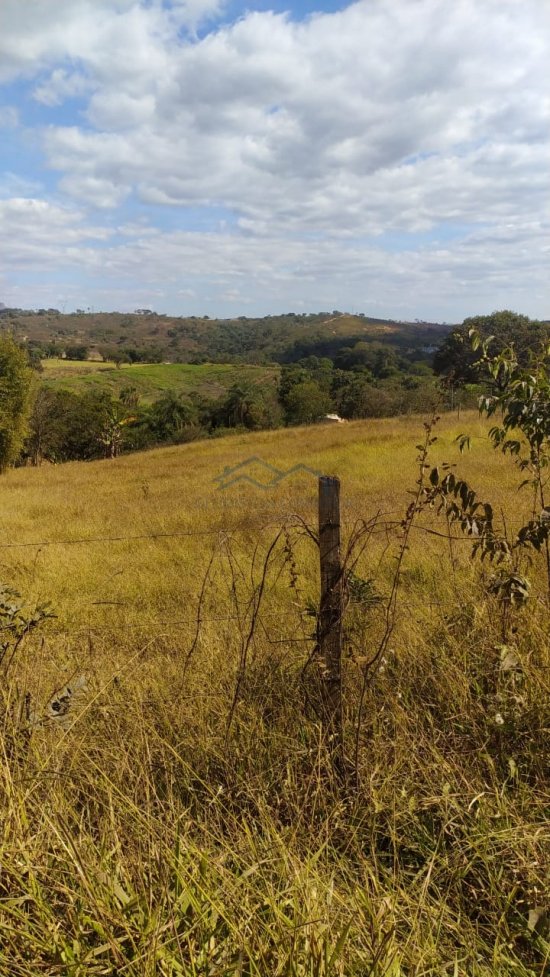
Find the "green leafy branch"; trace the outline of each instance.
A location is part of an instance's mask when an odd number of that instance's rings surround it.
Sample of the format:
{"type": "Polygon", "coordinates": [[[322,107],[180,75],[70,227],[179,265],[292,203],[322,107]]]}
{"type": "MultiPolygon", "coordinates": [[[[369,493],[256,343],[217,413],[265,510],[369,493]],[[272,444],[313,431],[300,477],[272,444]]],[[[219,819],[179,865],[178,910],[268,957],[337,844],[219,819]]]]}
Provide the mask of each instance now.
{"type": "Polygon", "coordinates": [[[23,640],[44,621],[55,616],[47,605],[39,605],[29,612],[25,609],[25,605],[18,592],[0,583],[0,666],[7,673],[23,640]]]}
{"type": "MultiPolygon", "coordinates": [[[[496,355],[491,355],[490,347],[493,337],[483,338],[474,330],[469,331],[472,350],[481,352],[477,366],[486,379],[487,391],[479,400],[480,413],[490,418],[500,415],[500,422],[490,427],[489,436],[494,448],[512,457],[521,472],[527,474],[517,489],[529,486],[534,494],[531,518],[517,532],[513,540],[495,528],[493,507],[489,502],[481,501],[472,487],[449,470],[449,465],[442,466],[444,474],[437,468],[433,468],[423,495],[423,505],[435,506],[446,514],[448,525],[457,524],[463,532],[474,539],[472,555],[499,564],[509,563],[510,572],[495,577],[489,589],[509,606],[524,604],[528,597],[529,583],[519,571],[519,555],[528,550],[545,551],[549,592],[550,588],[550,510],[547,506],[546,495],[550,462],[550,344],[545,343],[537,356],[532,354],[526,367],[519,362],[512,344],[496,355]]],[[[460,435],[457,439],[461,452],[470,446],[468,435],[460,435]]]]}

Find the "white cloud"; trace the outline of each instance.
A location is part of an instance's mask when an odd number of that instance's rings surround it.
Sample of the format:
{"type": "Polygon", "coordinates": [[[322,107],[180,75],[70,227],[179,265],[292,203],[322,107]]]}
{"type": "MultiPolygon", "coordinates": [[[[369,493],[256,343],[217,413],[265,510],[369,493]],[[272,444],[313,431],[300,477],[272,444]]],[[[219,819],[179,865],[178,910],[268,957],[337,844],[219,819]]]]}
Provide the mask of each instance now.
{"type": "Polygon", "coordinates": [[[297,25],[284,16],[254,13],[196,43],[168,41],[166,36],[145,36],[145,9],[132,8],[124,17],[128,58],[107,72],[106,63],[114,51],[108,41],[100,59],[96,41],[85,63],[97,80],[86,111],[92,128],[50,128],[45,143],[51,164],[64,174],[63,190],[77,197],[110,206],[135,190],[144,202],[181,206],[222,204],[242,215],[249,230],[266,226],[377,233],[391,226],[412,230],[429,226],[442,219],[491,219],[496,187],[507,184],[508,211],[513,211],[544,138],[545,114],[540,94],[548,90],[546,56],[540,37],[544,8],[528,0],[524,4],[466,1],[450,6],[440,0],[362,3],[297,25]],[[414,157],[422,158],[417,165],[405,165],[414,157]]]}
{"type": "Polygon", "coordinates": [[[84,95],[89,91],[90,82],[83,74],[76,72],[69,72],[60,68],[54,70],[49,76],[46,81],[35,88],[34,97],[37,101],[47,106],[59,105],[68,98],[84,95]]]}
{"type": "MultiPolygon", "coordinates": [[[[111,234],[108,228],[87,226],[82,212],[53,204],[42,199],[23,197],[0,199],[0,265],[5,269],[18,269],[29,266],[33,269],[44,268],[55,268],[59,262],[73,259],[80,260],[80,249],[85,241],[105,241],[111,234]]],[[[95,261],[95,252],[91,250],[90,259],[95,261]]]]}
{"type": "Polygon", "coordinates": [[[197,22],[219,11],[218,0],[163,3],[123,0],[2,0],[0,19],[0,78],[35,77],[34,96],[46,109],[76,96],[85,102],[84,117],[73,116],[72,125],[45,125],[41,137],[48,162],[59,174],[59,191],[80,206],[111,210],[136,196],[144,206],[179,208],[183,228],[188,208],[221,208],[235,216],[235,234],[156,233],[127,219],[129,244],[112,249],[105,274],[141,274],[144,253],[158,279],[173,282],[182,263],[203,281],[205,264],[226,278],[225,295],[233,295],[237,276],[261,282],[267,299],[271,282],[274,301],[281,282],[298,303],[300,282],[323,289],[326,283],[350,282],[356,295],[361,276],[367,276],[373,300],[391,303],[391,291],[406,284],[424,301],[462,299],[466,287],[500,295],[506,283],[528,297],[529,287],[544,293],[539,250],[547,232],[550,95],[548,61],[550,6],[537,0],[363,0],[334,14],[320,14],[301,22],[273,13],[251,13],[198,39],[192,34],[197,22]],[[381,249],[387,233],[420,235],[433,233],[435,244],[400,245],[390,253],[381,249]],[[511,284],[514,266],[525,284],[511,284]],[[514,259],[514,235],[523,242],[514,259]]]}
{"type": "Polygon", "coordinates": [[[220,0],[176,0],[166,9],[160,0],[46,0],[2,0],[0,8],[0,82],[20,76],[32,77],[55,63],[80,61],[89,65],[106,79],[110,74],[107,68],[110,57],[112,73],[131,76],[139,64],[146,64],[151,51],[165,43],[169,44],[177,38],[178,32],[187,29],[193,31],[200,22],[217,14],[221,7],[220,0]]]}
{"type": "MultiPolygon", "coordinates": [[[[497,231],[482,228],[464,239],[413,250],[402,247],[390,253],[349,240],[324,239],[312,247],[309,242],[276,234],[260,238],[233,233],[167,232],[141,225],[117,228],[128,236],[121,244],[108,228],[88,227],[83,213],[35,200],[0,201],[0,266],[4,272],[31,267],[36,271],[65,271],[66,275],[83,283],[78,289],[64,286],[64,293],[73,306],[87,305],[81,294],[95,294],[94,305],[132,309],[143,304],[161,311],[191,311],[197,314],[237,314],[239,305],[254,315],[296,308],[323,309],[347,307],[410,319],[419,315],[450,320],[508,305],[534,316],[547,293],[548,229],[529,222],[504,225],[497,231]]],[[[61,304],[53,288],[46,292],[39,286],[28,290],[24,305],[61,304]]]]}

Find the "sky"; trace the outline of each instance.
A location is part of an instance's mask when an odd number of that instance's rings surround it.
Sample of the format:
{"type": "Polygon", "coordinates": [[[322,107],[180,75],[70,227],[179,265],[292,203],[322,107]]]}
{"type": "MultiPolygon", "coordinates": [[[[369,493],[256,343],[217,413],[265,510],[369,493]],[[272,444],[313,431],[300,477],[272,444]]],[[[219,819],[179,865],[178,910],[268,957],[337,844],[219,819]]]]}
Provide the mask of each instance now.
{"type": "Polygon", "coordinates": [[[0,0],[0,302],[16,307],[131,311],[143,307],[174,315],[245,316],[339,310],[387,318],[451,322],[503,308],[550,319],[550,0],[361,0],[350,5],[333,0],[252,0],[246,5],[229,0],[0,0]]]}

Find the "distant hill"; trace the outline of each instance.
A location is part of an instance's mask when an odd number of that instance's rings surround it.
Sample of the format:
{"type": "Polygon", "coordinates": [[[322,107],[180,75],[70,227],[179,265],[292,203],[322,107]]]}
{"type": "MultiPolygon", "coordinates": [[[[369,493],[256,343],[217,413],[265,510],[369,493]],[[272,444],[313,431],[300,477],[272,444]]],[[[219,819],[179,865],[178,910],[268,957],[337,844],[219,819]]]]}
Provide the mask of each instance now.
{"type": "Polygon", "coordinates": [[[358,342],[375,342],[390,345],[402,353],[430,354],[452,327],[441,323],[392,321],[338,312],[307,314],[289,313],[285,315],[256,318],[215,319],[158,315],[148,310],[139,310],[136,314],[110,313],[77,313],[64,315],[53,309],[31,312],[3,308],[0,323],[12,329],[19,338],[46,355],[61,355],[72,347],[86,348],[85,355],[124,356],[130,361],[198,363],[204,362],[287,363],[310,355],[334,357],[344,347],[352,347],[358,342]]]}

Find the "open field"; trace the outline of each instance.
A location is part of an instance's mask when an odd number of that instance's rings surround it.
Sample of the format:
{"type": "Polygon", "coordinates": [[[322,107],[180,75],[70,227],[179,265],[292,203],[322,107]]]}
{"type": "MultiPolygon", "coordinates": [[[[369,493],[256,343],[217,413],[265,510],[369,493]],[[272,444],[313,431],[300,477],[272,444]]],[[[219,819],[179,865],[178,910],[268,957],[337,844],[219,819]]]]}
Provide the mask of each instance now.
{"type": "Polygon", "coordinates": [[[167,390],[188,394],[195,391],[206,397],[217,398],[236,383],[257,384],[275,383],[279,372],[277,367],[263,367],[250,365],[208,364],[195,365],[166,363],[156,364],[123,364],[117,369],[113,363],[97,361],[72,361],[51,358],[43,361],[44,370],[40,381],[55,389],[64,389],[80,393],[93,390],[107,390],[116,398],[125,387],[134,386],[144,403],[151,402],[167,390]]]}
{"type": "MultiPolygon", "coordinates": [[[[3,754],[0,767],[3,812],[0,857],[0,975],[83,975],[279,977],[546,977],[550,961],[544,910],[548,906],[549,806],[547,733],[550,722],[548,611],[542,561],[527,569],[533,588],[528,608],[504,616],[485,588],[494,569],[471,560],[471,541],[446,539],[447,524],[433,512],[420,515],[404,558],[394,629],[382,660],[364,672],[386,628],[385,606],[401,545],[399,527],[418,477],[416,446],[424,437],[419,417],[238,435],[106,461],[10,470],[0,479],[0,578],[32,604],[49,602],[56,614],[4,659],[3,754]],[[232,479],[244,471],[266,486],[270,478],[261,461],[285,471],[299,464],[342,478],[343,532],[347,541],[360,520],[371,520],[355,570],[378,601],[349,607],[344,669],[346,750],[353,771],[346,793],[337,787],[327,766],[327,750],[308,698],[315,681],[306,665],[314,647],[311,607],[318,601],[318,553],[304,526],[316,531],[316,477],[303,471],[265,488],[232,479]]],[[[517,472],[487,446],[486,429],[474,413],[440,420],[430,461],[449,461],[504,515],[511,533],[529,509],[529,496],[516,493],[517,472]],[[460,457],[454,438],[465,430],[472,435],[472,451],[460,457]]]]}

